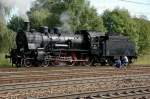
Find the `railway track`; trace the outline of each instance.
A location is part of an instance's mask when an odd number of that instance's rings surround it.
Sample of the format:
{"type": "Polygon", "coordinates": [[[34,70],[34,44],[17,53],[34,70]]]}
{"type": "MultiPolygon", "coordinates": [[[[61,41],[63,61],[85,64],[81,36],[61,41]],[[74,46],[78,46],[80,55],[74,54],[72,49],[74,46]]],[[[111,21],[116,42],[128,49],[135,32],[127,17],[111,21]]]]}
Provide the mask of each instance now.
{"type": "MultiPolygon", "coordinates": [[[[34,72],[38,71],[49,70],[56,71],[54,70],[59,71],[65,70],[63,71],[76,70],[74,71],[79,70],[84,70],[91,69],[106,70],[114,70],[114,67],[110,66],[104,66],[106,67],[102,66],[89,67],[81,66],[71,66],[73,67],[63,66],[55,67],[51,66],[53,67],[37,67],[23,68],[0,68],[0,72],[19,72],[26,71],[24,72],[36,71],[34,72]]],[[[129,66],[130,69],[150,69],[150,65],[147,66],[143,65],[144,66],[140,65],[141,66],[135,65],[129,66]]]]}
{"type": "Polygon", "coordinates": [[[145,81],[150,81],[150,75],[131,75],[133,76],[129,75],[131,76],[120,76],[104,77],[94,77],[82,78],[70,79],[60,80],[46,81],[34,82],[22,83],[10,84],[6,84],[0,85],[0,93],[11,92],[15,92],[25,90],[41,89],[46,89],[50,86],[56,86],[60,85],[58,86],[65,85],[75,85],[82,84],[93,83],[104,82],[102,83],[109,82],[121,81],[130,80],[143,81],[147,80],[145,81]]]}
{"type": "MultiPolygon", "coordinates": [[[[39,67],[35,68],[0,68],[0,74],[3,73],[11,74],[22,73],[30,72],[37,73],[35,72],[40,73],[38,72],[42,73],[46,71],[53,72],[67,72],[74,71],[72,72],[79,71],[96,71],[94,70],[99,71],[97,70],[102,71],[102,70],[107,71],[113,71],[116,69],[113,67],[84,67],[78,66],[76,67],[44,67],[46,68],[42,67],[44,68],[39,67]]],[[[127,70],[149,70],[150,68],[150,67],[141,67],[143,66],[139,67],[140,66],[136,67],[131,67],[133,66],[129,67],[128,66],[127,70]]]]}
{"type": "Polygon", "coordinates": [[[150,68],[136,68],[132,69],[134,68],[130,69],[132,68],[117,71],[116,69],[112,68],[106,68],[108,69],[104,68],[86,68],[82,69],[84,68],[74,69],[75,68],[71,69],[73,68],[68,69],[70,68],[62,69],[54,69],[54,70],[50,68],[51,69],[41,70],[36,70],[36,71],[31,69],[30,71],[25,71],[27,70],[23,71],[21,70],[20,72],[20,70],[13,72],[15,71],[8,71],[10,72],[4,71],[0,72],[0,77],[5,78],[6,76],[6,78],[10,77],[19,78],[17,77],[21,76],[19,77],[24,76],[24,77],[30,75],[30,76],[37,75],[54,75],[54,74],[58,75],[62,75],[63,73],[63,75],[67,74],[66,75],[74,74],[78,75],[77,74],[79,75],[79,73],[82,74],[96,74],[111,73],[132,73],[132,71],[134,75],[134,73],[138,73],[141,74],[142,72],[145,73],[149,73],[150,69],[150,68]]]}
{"type": "Polygon", "coordinates": [[[71,69],[66,69],[62,68],[64,69],[59,69],[49,70],[51,71],[47,70],[31,71],[25,71],[9,72],[0,72],[0,77],[1,81],[0,84],[19,83],[24,82],[41,81],[57,80],[68,79],[76,78],[91,77],[109,76],[114,75],[112,76],[120,75],[124,75],[141,74],[149,74],[150,69],[148,68],[141,68],[129,69],[117,70],[113,68],[104,68],[104,71],[102,68],[98,68],[86,69],[85,68],[79,69],[75,68],[71,69]]]}
{"type": "Polygon", "coordinates": [[[99,91],[92,92],[82,93],[70,94],[64,95],[60,95],[52,97],[51,96],[47,97],[33,98],[28,98],[31,99],[149,99],[150,97],[150,86],[146,86],[144,87],[138,87],[122,89],[115,90],[99,91]]]}

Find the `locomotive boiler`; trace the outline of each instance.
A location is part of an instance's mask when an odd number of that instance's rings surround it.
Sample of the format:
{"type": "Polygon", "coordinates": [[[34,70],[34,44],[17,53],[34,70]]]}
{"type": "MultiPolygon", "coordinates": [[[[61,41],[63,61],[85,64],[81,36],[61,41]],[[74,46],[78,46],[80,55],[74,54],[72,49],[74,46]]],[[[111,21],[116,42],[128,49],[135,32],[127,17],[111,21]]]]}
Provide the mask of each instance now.
{"type": "Polygon", "coordinates": [[[90,65],[94,65],[94,63],[100,63],[103,65],[109,64],[112,65],[117,57],[126,56],[129,58],[129,59],[131,63],[134,58],[136,58],[136,49],[134,43],[130,41],[127,37],[120,35],[116,35],[108,34],[100,32],[84,30],[79,30],[74,33],[62,31],[56,28],[50,30],[47,26],[41,27],[37,30],[33,29],[29,29],[29,27],[26,22],[27,27],[25,31],[21,29],[17,32],[16,39],[16,48],[13,48],[7,56],[11,59],[12,64],[14,64],[18,67],[23,66],[41,66],[62,65],[83,65],[85,66],[90,65]]]}

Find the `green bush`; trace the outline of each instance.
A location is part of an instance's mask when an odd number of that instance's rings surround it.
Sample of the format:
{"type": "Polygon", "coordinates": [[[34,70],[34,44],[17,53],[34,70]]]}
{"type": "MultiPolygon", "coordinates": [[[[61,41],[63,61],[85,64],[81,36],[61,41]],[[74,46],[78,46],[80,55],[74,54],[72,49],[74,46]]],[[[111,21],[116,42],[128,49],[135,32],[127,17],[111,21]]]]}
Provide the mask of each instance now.
{"type": "Polygon", "coordinates": [[[11,67],[11,64],[8,58],[7,60],[5,57],[6,53],[0,53],[0,67],[11,67]]]}
{"type": "Polygon", "coordinates": [[[133,64],[144,65],[149,65],[150,63],[149,58],[150,60],[150,54],[146,54],[148,55],[142,55],[138,56],[138,58],[136,62],[133,64]]]}

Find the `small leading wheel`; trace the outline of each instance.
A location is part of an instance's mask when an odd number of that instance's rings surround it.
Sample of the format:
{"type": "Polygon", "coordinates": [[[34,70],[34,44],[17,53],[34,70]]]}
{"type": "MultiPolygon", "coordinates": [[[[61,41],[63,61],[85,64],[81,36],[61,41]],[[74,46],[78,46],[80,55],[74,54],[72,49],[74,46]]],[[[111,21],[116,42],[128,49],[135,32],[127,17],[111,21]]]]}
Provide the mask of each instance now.
{"type": "Polygon", "coordinates": [[[24,59],[23,63],[22,63],[24,67],[32,67],[32,61],[28,59],[24,59]]]}
{"type": "Polygon", "coordinates": [[[17,68],[21,67],[21,64],[17,63],[16,66],[17,68]]]}
{"type": "Polygon", "coordinates": [[[50,62],[46,60],[42,63],[42,67],[48,67],[50,64],[50,62]]]}
{"type": "Polygon", "coordinates": [[[17,68],[21,67],[22,65],[22,63],[23,59],[19,58],[17,60],[16,58],[15,64],[17,68]]]}

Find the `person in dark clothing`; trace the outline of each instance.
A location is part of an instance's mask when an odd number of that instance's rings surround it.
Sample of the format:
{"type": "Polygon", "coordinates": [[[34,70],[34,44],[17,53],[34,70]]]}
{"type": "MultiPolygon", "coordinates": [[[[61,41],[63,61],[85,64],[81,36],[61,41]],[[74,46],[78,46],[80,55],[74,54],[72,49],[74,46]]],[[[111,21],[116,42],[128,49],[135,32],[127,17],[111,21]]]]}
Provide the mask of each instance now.
{"type": "Polygon", "coordinates": [[[120,59],[116,59],[115,61],[115,65],[117,68],[121,68],[121,64],[122,66],[121,61],[120,59]]]}

